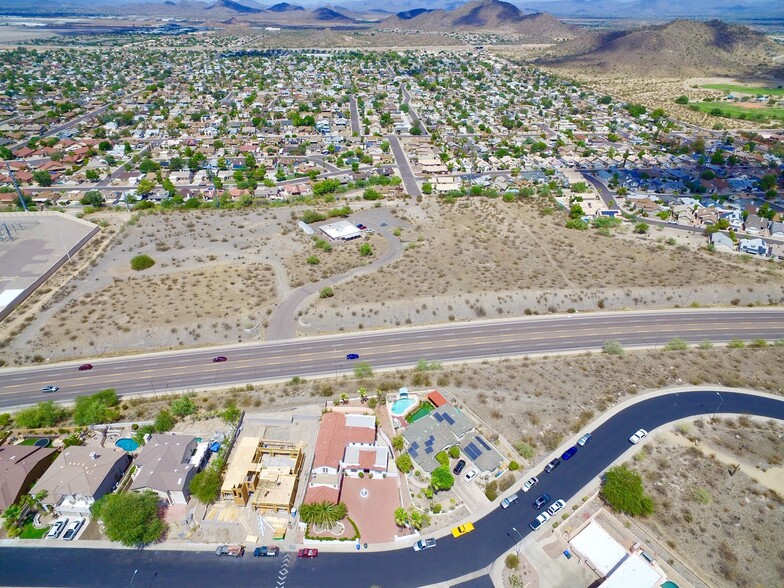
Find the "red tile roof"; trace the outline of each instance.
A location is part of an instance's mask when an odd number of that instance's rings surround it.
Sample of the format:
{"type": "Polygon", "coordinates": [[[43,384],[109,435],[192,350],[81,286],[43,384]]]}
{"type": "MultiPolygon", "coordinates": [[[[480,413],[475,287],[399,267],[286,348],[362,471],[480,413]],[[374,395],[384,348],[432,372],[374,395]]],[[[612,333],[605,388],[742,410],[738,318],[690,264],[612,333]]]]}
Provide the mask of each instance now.
{"type": "Polygon", "coordinates": [[[447,400],[443,396],[440,392],[434,390],[434,391],[428,394],[427,399],[434,404],[436,408],[438,408],[444,405],[449,404],[447,400]]]}
{"type": "Polygon", "coordinates": [[[327,501],[337,503],[339,500],[339,491],[340,490],[325,486],[317,486],[308,488],[306,495],[303,502],[308,504],[313,503],[317,503],[327,501]]]}
{"type": "Polygon", "coordinates": [[[316,443],[314,455],[313,468],[326,466],[337,469],[344,453],[345,448],[348,443],[359,443],[370,444],[375,441],[375,430],[367,427],[346,427],[346,415],[339,412],[330,412],[323,415],[316,443]]]}

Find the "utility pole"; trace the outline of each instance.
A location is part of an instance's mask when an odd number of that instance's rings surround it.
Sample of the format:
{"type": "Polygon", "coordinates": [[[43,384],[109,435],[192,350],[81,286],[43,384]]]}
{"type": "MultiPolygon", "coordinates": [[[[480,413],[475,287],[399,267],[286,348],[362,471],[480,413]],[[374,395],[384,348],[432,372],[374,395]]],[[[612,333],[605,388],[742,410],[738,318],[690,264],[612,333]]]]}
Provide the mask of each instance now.
{"type": "Polygon", "coordinates": [[[19,201],[22,207],[25,212],[29,212],[26,205],[23,195],[18,185],[12,170],[11,171],[10,164],[6,161],[6,166],[8,170],[10,176],[17,193],[19,201]]]}

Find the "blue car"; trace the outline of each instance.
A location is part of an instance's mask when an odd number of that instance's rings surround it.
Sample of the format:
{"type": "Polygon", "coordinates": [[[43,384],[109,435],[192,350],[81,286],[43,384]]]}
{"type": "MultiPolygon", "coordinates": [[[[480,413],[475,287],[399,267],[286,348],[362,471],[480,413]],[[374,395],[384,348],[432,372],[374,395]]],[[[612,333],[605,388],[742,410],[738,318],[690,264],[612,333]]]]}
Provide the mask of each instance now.
{"type": "Polygon", "coordinates": [[[572,446],[563,453],[561,457],[565,462],[575,455],[577,451],[577,447],[576,446],[572,446]]]}
{"type": "Polygon", "coordinates": [[[359,359],[359,354],[353,353],[351,353],[346,355],[346,359],[349,360],[355,360],[359,359]]]}

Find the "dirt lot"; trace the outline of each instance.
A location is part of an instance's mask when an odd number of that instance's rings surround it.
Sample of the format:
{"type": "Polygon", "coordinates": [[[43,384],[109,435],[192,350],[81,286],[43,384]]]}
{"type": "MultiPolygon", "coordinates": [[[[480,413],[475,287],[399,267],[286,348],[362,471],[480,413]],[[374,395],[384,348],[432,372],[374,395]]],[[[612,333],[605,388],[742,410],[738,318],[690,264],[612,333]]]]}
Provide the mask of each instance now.
{"type": "Polygon", "coordinates": [[[781,546],[782,528],[784,524],[784,469],[780,466],[784,452],[784,428],[779,422],[740,418],[718,419],[715,424],[702,420],[680,426],[676,432],[656,435],[654,442],[646,445],[636,466],[644,475],[646,490],[654,498],[656,510],[653,516],[641,523],[693,568],[719,586],[779,586],[784,584],[784,551],[781,546]]]}
{"type": "Polygon", "coordinates": [[[299,332],[309,334],[366,328],[374,328],[486,317],[520,316],[524,313],[564,312],[569,309],[584,310],[724,304],[781,303],[784,274],[780,265],[695,249],[705,243],[695,237],[687,243],[669,245],[658,230],[647,236],[631,235],[630,227],[621,227],[615,237],[603,237],[592,231],[566,230],[563,215],[544,206],[541,199],[517,204],[476,198],[450,205],[432,201],[423,205],[426,216],[411,223],[414,228],[401,231],[401,239],[409,243],[401,259],[370,275],[359,277],[334,288],[335,296],[327,300],[317,300],[303,309],[303,322],[312,325],[299,332]]]}

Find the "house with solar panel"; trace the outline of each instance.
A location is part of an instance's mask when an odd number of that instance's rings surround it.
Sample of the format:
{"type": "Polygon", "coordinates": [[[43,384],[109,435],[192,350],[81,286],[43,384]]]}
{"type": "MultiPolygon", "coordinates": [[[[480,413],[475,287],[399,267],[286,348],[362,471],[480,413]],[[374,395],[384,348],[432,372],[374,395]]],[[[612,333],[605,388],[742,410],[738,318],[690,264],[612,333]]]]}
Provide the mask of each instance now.
{"type": "Polygon", "coordinates": [[[456,444],[480,472],[493,472],[504,462],[503,456],[479,434],[473,421],[449,403],[437,407],[427,415],[410,424],[402,433],[407,445],[407,452],[415,463],[426,472],[430,473],[441,465],[436,458],[436,454],[456,444]]]}

